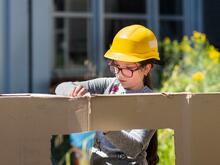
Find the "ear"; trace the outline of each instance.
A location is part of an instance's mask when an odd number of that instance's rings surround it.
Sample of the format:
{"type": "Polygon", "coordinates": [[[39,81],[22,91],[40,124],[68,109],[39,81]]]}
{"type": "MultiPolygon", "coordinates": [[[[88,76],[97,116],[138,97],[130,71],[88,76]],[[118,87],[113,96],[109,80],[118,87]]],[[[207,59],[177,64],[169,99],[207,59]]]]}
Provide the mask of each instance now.
{"type": "Polygon", "coordinates": [[[150,72],[152,68],[152,64],[146,64],[144,68],[144,75],[147,76],[149,72],[150,72]]]}

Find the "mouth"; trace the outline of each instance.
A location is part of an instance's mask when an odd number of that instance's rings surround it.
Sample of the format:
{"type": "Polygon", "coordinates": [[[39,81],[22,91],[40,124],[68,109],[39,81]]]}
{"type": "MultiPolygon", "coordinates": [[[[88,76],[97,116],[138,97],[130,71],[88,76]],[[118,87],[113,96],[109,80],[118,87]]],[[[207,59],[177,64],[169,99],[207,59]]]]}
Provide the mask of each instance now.
{"type": "Polygon", "coordinates": [[[119,78],[119,81],[122,83],[127,81],[124,80],[120,80],[119,78]]]}

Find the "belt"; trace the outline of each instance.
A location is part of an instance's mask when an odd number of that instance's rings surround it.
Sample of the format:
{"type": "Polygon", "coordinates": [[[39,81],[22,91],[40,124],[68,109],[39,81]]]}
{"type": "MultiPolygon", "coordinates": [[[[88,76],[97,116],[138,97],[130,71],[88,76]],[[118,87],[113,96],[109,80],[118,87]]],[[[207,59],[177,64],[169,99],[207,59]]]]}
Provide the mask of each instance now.
{"type": "Polygon", "coordinates": [[[134,161],[136,160],[134,159],[131,157],[130,157],[123,153],[117,153],[107,154],[99,149],[94,147],[92,147],[91,153],[94,153],[103,158],[109,158],[122,159],[126,159],[134,161]]]}

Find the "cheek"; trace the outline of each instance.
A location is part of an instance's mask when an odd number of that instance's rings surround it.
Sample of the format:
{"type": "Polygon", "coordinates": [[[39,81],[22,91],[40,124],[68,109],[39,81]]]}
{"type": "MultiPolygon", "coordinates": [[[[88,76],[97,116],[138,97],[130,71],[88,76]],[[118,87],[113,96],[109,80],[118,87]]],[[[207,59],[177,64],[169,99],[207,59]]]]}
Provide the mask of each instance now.
{"type": "Polygon", "coordinates": [[[144,77],[144,73],[142,72],[138,72],[134,74],[132,78],[134,82],[138,82],[143,81],[144,77]]]}
{"type": "Polygon", "coordinates": [[[143,70],[141,70],[139,71],[137,77],[138,75],[139,79],[143,80],[143,79],[145,75],[145,71],[143,70]]]}

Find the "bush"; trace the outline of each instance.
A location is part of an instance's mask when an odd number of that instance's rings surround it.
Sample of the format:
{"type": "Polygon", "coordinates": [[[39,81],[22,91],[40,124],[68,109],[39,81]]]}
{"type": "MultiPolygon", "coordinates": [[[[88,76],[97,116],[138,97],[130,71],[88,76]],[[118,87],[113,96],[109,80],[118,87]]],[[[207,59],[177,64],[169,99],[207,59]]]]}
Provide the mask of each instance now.
{"type": "Polygon", "coordinates": [[[158,132],[158,146],[159,164],[157,165],[175,165],[175,156],[174,139],[174,131],[171,129],[159,129],[158,132]]]}
{"type": "Polygon", "coordinates": [[[162,86],[161,91],[166,92],[164,91],[175,92],[213,92],[220,91],[220,69],[219,60],[220,54],[216,48],[208,42],[204,33],[194,32],[190,39],[186,36],[184,36],[181,42],[175,40],[171,42],[169,38],[165,38],[161,45],[165,66],[163,70],[162,81],[162,86]]]}
{"type": "MultiPolygon", "coordinates": [[[[194,32],[190,38],[186,36],[179,42],[176,40],[172,41],[168,38],[165,38],[160,44],[161,53],[163,54],[163,58],[164,66],[161,78],[162,78],[162,86],[160,90],[162,92],[215,92],[220,91],[220,64],[219,62],[220,54],[216,48],[212,45],[208,41],[205,34],[197,32],[194,32]]],[[[159,144],[158,149],[158,153],[160,157],[160,165],[166,165],[164,164],[175,165],[174,142],[173,131],[168,129],[162,129],[158,131],[158,140],[159,144]]]]}

